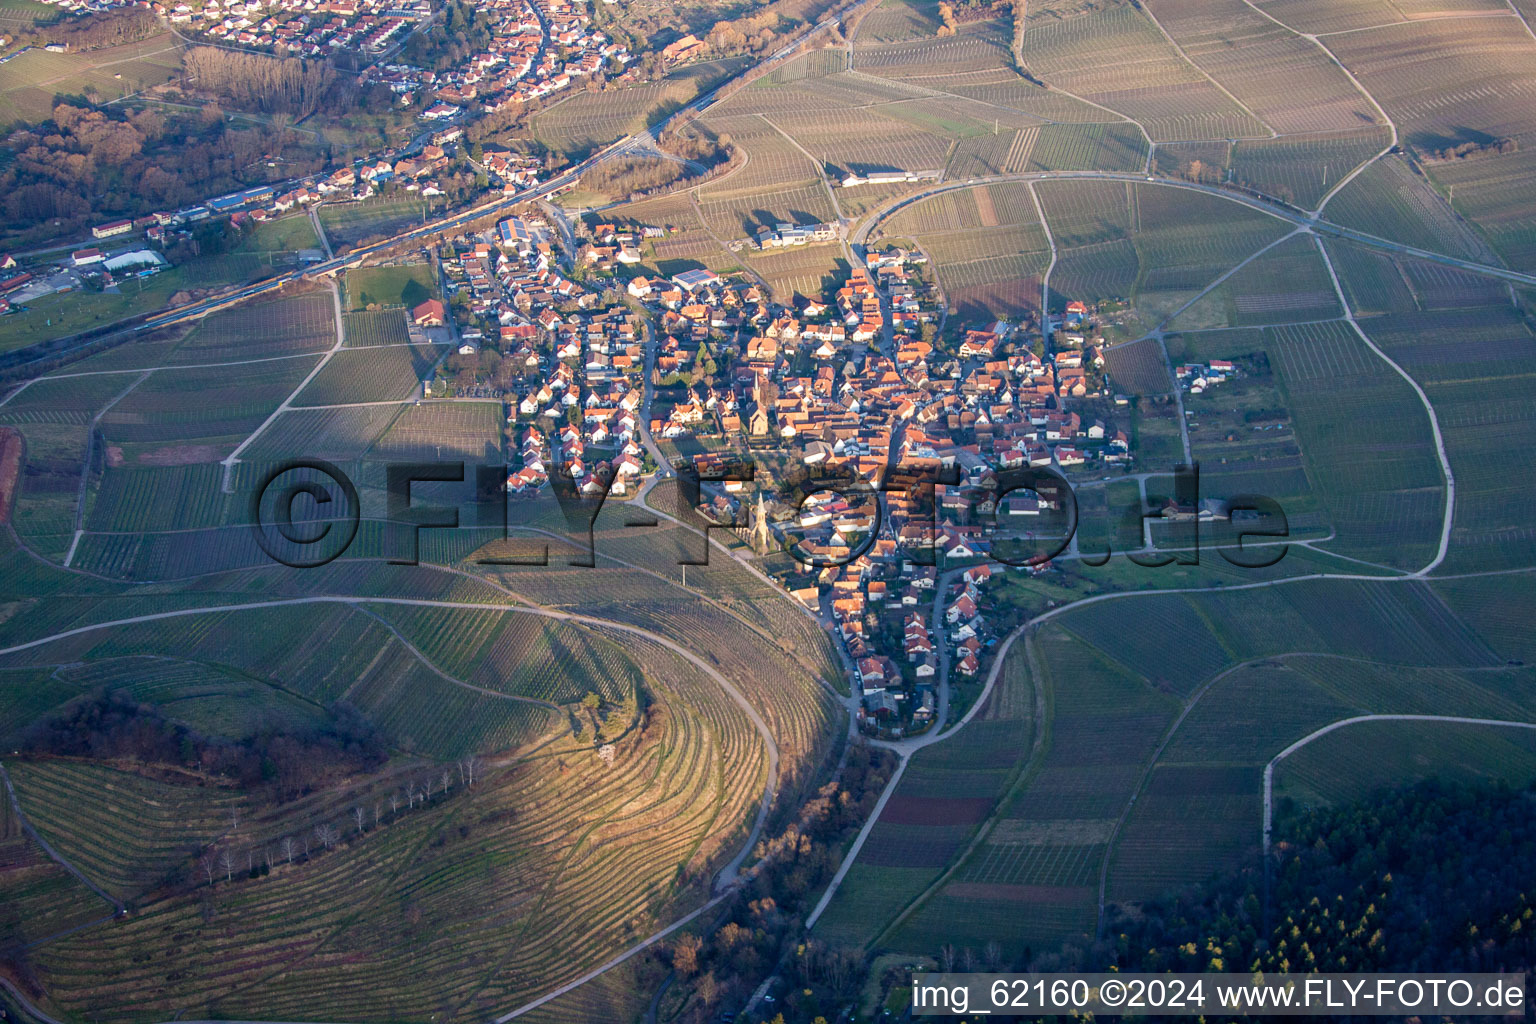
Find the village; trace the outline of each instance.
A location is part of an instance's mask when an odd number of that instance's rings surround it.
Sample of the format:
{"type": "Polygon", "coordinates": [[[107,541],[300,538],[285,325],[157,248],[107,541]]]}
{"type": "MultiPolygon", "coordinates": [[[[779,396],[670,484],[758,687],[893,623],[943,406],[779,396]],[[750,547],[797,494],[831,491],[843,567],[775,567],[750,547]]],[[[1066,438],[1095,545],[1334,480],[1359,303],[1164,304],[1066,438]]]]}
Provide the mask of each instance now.
{"type": "Polygon", "coordinates": [[[558,474],[585,495],[632,500],[652,480],[690,467],[706,480],[736,460],[756,466],[755,483],[704,484],[699,512],[766,556],[763,566],[838,639],[867,731],[890,737],[927,729],[941,712],[941,683],[980,677],[1002,629],[989,620],[987,593],[1007,573],[1051,572],[1050,562],[1025,563],[1002,554],[1008,540],[1047,534],[1052,502],[1033,492],[997,493],[999,473],[1028,466],[1083,479],[1132,469],[1128,413],[1105,377],[1097,312],[1074,300],[1048,318],[936,328],[947,317],[919,251],[874,248],[831,296],[778,300],[759,282],[694,266],[665,276],[646,272],[667,225],[577,222],[574,238],[531,205],[481,235],[466,236],[439,249],[452,295],[410,310],[416,328],[451,326],[456,347],[423,387],[429,396],[498,395],[506,404],[510,500],[536,499],[558,474]],[[858,484],[792,497],[795,473],[805,469],[858,484]]]}

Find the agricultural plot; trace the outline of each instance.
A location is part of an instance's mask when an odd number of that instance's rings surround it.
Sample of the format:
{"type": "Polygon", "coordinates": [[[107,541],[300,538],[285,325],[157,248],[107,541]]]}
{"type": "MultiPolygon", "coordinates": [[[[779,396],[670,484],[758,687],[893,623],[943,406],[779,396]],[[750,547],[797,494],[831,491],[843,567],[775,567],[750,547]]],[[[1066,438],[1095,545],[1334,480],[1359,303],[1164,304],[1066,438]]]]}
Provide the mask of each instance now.
{"type": "Polygon", "coordinates": [[[1154,0],[1146,7],[1195,65],[1218,82],[1267,125],[1281,134],[1351,130],[1380,119],[1371,105],[1319,45],[1289,32],[1239,0],[1154,0]]]}
{"type": "Polygon", "coordinates": [[[412,263],[358,268],[348,271],[345,276],[345,308],[351,311],[364,310],[371,306],[411,308],[437,295],[437,281],[433,266],[423,263],[412,263]]]}
{"type": "Polygon", "coordinates": [[[241,441],[293,392],[318,362],[318,356],[206,368],[168,369],[154,372],[120,399],[100,419],[100,430],[110,445],[137,446],[138,462],[210,461],[209,453],[192,449],[241,441]]]}
{"type": "Polygon", "coordinates": [[[332,299],[324,291],[245,303],[202,319],[166,359],[166,364],[195,364],[228,362],[321,352],[335,344],[336,332],[332,299]]]}
{"type": "Polygon", "coordinates": [[[1104,124],[1056,124],[1042,126],[1026,152],[1018,149],[1010,159],[1009,171],[1035,172],[1067,170],[1104,170],[1139,171],[1146,161],[1147,144],[1140,131],[1133,124],[1112,122],[1104,124]]]}
{"type": "Polygon", "coordinates": [[[967,321],[1019,318],[1020,314],[1037,315],[1041,305],[1043,273],[1048,263],[1048,253],[1027,253],[1016,256],[1005,256],[952,265],[939,270],[939,279],[944,288],[948,305],[956,315],[967,321]]]}
{"type": "Polygon", "coordinates": [[[1345,323],[1330,323],[1266,329],[1266,348],[1287,405],[1315,493],[1326,510],[1337,537],[1323,546],[1341,553],[1404,568],[1418,568],[1433,557],[1444,510],[1445,491],[1425,412],[1409,385],[1365,346],[1345,323]]]}
{"type": "Polygon", "coordinates": [[[1536,638],[1527,627],[1524,610],[1536,595],[1536,574],[1521,573],[1503,576],[1440,580],[1433,584],[1434,591],[1462,620],[1474,623],[1479,634],[1501,659],[1531,662],[1536,661],[1536,638]]]}
{"type": "Polygon", "coordinates": [[[87,455],[90,425],[96,415],[135,382],[136,375],[105,375],[37,381],[0,408],[0,421],[20,431],[26,443],[26,458],[10,521],[24,542],[37,551],[62,558],[74,527],[81,479],[87,455]]]}
{"type": "Polygon", "coordinates": [[[1403,141],[1423,151],[1520,135],[1536,129],[1530,96],[1536,91],[1536,43],[1512,14],[1506,18],[1423,19],[1339,36],[1329,40],[1330,49],[1350,68],[1397,124],[1403,141]]]}
{"type": "Polygon", "coordinates": [[[525,762],[490,771],[467,791],[451,776],[449,790],[397,810],[408,774],[385,777],[310,800],[289,812],[241,823],[242,836],[258,853],[321,822],[344,822],[345,841],[332,851],[287,862],[279,850],[270,877],[200,887],[180,880],[168,897],[150,903],[133,919],[131,945],[162,944],[174,932],[189,937],[172,952],[178,980],[167,989],[162,966],[137,967],[123,948],[87,931],[48,948],[41,970],[62,1008],[89,1006],[110,1020],[188,1000],[208,1014],[249,1016],[259,1005],[291,1017],[319,1007],[328,1015],[423,1016],[447,1002],[471,1004],[477,1017],[521,1001],[584,971],[697,900],[760,791],[760,750],[733,740],[751,728],[705,694],[687,702],[676,694],[694,695],[690,677],[648,652],[646,673],[661,682],[647,726],[617,739],[612,767],[585,744],[562,748],[562,773],[525,762]],[[213,898],[223,925],[237,924],[243,957],[234,957],[225,931],[202,922],[198,907],[203,897],[213,898]],[[372,811],[364,830],[353,827],[349,810],[357,802],[372,811]],[[106,990],[90,979],[104,972],[113,980],[106,990]],[[655,785],[658,769],[677,784],[655,785]]]}
{"type": "Polygon", "coordinates": [[[1411,312],[1420,308],[1417,296],[1403,267],[1393,255],[1377,250],[1341,242],[1330,241],[1325,244],[1350,308],[1358,316],[1370,316],[1394,312],[1411,312]]]}
{"type": "Polygon", "coordinates": [[[1416,176],[1400,157],[1389,156],[1375,162],[1335,195],[1326,206],[1326,216],[1339,224],[1418,248],[1464,258],[1486,260],[1492,258],[1485,243],[1460,221],[1433,188],[1416,176]]]}
{"type": "Polygon", "coordinates": [[[495,464],[501,459],[501,404],[497,402],[427,402],[407,409],[394,421],[369,452],[369,456],[384,462],[431,459],[462,459],[478,463],[495,464]]]}
{"type": "Polygon", "coordinates": [[[91,91],[102,101],[112,101],[124,95],[158,86],[180,75],[182,42],[168,34],[129,44],[81,53],[52,53],[36,47],[0,65],[0,121],[47,121],[57,94],[81,95],[91,91]]]}
{"type": "Polygon", "coordinates": [[[1154,337],[1104,349],[1107,371],[1116,390],[1129,395],[1157,395],[1170,393],[1174,387],[1167,360],[1160,343],[1154,337]]]}
{"type": "Polygon", "coordinates": [[[625,135],[642,129],[669,111],[691,100],[698,92],[696,81],[674,78],[627,88],[616,88],[593,93],[577,91],[567,98],[541,111],[531,119],[534,138],[552,151],[566,155],[583,156],[625,135]]]}
{"type": "Polygon", "coordinates": [[[1129,238],[1132,230],[1133,186],[1122,182],[1044,182],[1037,183],[1036,188],[1054,239],[1059,247],[1067,249],[1129,238]]]}
{"type": "Polygon", "coordinates": [[[423,220],[428,212],[427,200],[412,198],[378,198],[355,202],[325,204],[319,207],[318,216],[329,240],[334,248],[346,248],[371,237],[391,234],[423,220]]]}
{"type": "Polygon", "coordinates": [[[1504,568],[1528,563],[1536,548],[1536,539],[1521,495],[1532,483],[1532,468],[1525,454],[1536,431],[1525,397],[1536,382],[1536,341],[1525,321],[1506,303],[1473,308],[1401,314],[1371,319],[1364,324],[1373,340],[1420,382],[1435,407],[1456,481],[1456,504],[1448,563],[1470,569],[1504,568]]]}
{"type": "Polygon", "coordinates": [[[1230,178],[1233,182],[1307,209],[1314,209],[1330,188],[1358,166],[1375,157],[1391,139],[1385,127],[1267,140],[1241,140],[1233,146],[1230,164],[1230,178]]]}
{"type": "Polygon", "coordinates": [[[1280,763],[1275,772],[1276,799],[1306,806],[1323,806],[1361,800],[1380,788],[1404,786],[1432,777],[1468,784],[1502,783],[1521,788],[1536,778],[1536,730],[1475,726],[1445,723],[1376,721],[1348,726],[1315,740],[1280,763]]]}
{"type": "Polygon", "coordinates": [[[1256,859],[1260,834],[1253,824],[1261,809],[1261,768],[1254,766],[1161,765],[1153,770],[1115,846],[1110,868],[1108,898],[1115,900],[1135,900],[1179,890],[1201,882],[1222,868],[1240,867],[1256,859]]]}
{"type": "Polygon", "coordinates": [[[427,345],[405,345],[361,351],[345,350],[337,353],[294,400],[294,406],[315,406],[354,403],[399,401],[413,394],[447,351],[447,347],[427,345]]]}
{"type": "Polygon", "coordinates": [[[1171,326],[1182,331],[1337,319],[1343,312],[1319,251],[1311,238],[1299,235],[1288,239],[1249,263],[1173,319],[1171,326]]]}
{"type": "Polygon", "coordinates": [[[940,24],[935,12],[928,4],[911,0],[886,0],[859,22],[856,40],[864,44],[873,44],[903,42],[933,37],[940,24]]]}
{"type": "Polygon", "coordinates": [[[346,462],[360,458],[390,425],[403,408],[375,406],[366,408],[338,409],[292,409],[276,419],[243,453],[242,459],[253,462],[274,461],[305,457],[316,457],[335,462],[346,462]]]}
{"type": "Polygon", "coordinates": [[[13,812],[9,799],[0,800],[0,869],[0,928],[21,942],[36,942],[89,922],[107,919],[114,909],[46,855],[42,849],[23,832],[21,822],[13,812]]]}
{"type": "Polygon", "coordinates": [[[836,221],[836,216],[825,188],[819,181],[748,195],[736,195],[729,198],[701,198],[699,206],[707,226],[723,239],[753,238],[759,228],[780,223],[819,223],[836,221]]]}
{"type": "Polygon", "coordinates": [[[871,109],[844,109],[834,118],[821,113],[801,114],[787,111],[771,115],[768,120],[793,138],[818,160],[834,165],[845,173],[864,174],[897,171],[935,171],[944,168],[950,144],[945,129],[953,129],[955,125],[931,122],[923,128],[871,109]]]}
{"type": "Polygon", "coordinates": [[[269,685],[218,666],[166,657],[130,657],[101,660],[62,669],[56,675],[88,691],[119,692],[138,702],[153,705],[168,718],[183,723],[203,735],[242,740],[257,734],[262,728],[303,733],[321,723],[325,716],[321,709],[269,685]]]}
{"type": "Polygon", "coordinates": [[[712,239],[688,195],[673,194],[615,208],[610,216],[616,221],[662,226],[668,234],[642,250],[647,258],[644,266],[658,273],[672,274],[683,270],[707,265],[718,272],[726,271],[737,264],[735,257],[712,239]]]}
{"type": "Polygon", "coordinates": [[[230,811],[243,809],[244,800],[236,789],[166,784],[129,772],[90,763],[37,761],[20,761],[7,766],[25,813],[41,835],[57,848],[91,880],[119,899],[136,896],[183,868],[190,854],[230,830],[230,811]]]}
{"type": "Polygon", "coordinates": [[[1488,239],[1489,243],[1509,266],[1529,272],[1536,267],[1536,211],[1528,184],[1536,169],[1536,157],[1531,148],[1531,134],[1520,138],[1521,147],[1512,153],[1483,155],[1474,160],[1429,162],[1425,166],[1427,173],[1450,194],[1455,210],[1472,220],[1488,239]]]}
{"type": "MultiPolygon", "coordinates": [[[[1094,931],[1100,865],[1120,807],[1133,791],[1140,762],[1146,758],[1170,713],[1173,700],[1156,692],[1144,678],[1063,630],[1048,625],[1029,641],[1035,648],[1039,676],[1032,685],[1046,687],[1053,716],[1043,754],[992,821],[990,830],[954,880],[917,913],[907,934],[917,939],[926,923],[928,941],[938,941],[943,924],[961,929],[973,943],[997,934],[1012,955],[1026,945],[1035,948],[1094,931]],[[983,910],[988,901],[1007,910],[1008,925],[983,910]],[[980,918],[974,926],[964,924],[968,913],[980,918]]],[[[1017,643],[1010,657],[1024,660],[1024,646],[1017,643]]]]}
{"type": "Polygon", "coordinates": [[[1303,33],[1330,33],[1354,30],[1390,23],[1401,19],[1400,13],[1390,0],[1256,0],[1256,6],[1294,30],[1303,33]]]}
{"type": "Polygon", "coordinates": [[[891,919],[935,881],[964,848],[1028,758],[1034,724],[1027,666],[1017,657],[1005,665],[1006,697],[1000,689],[980,715],[966,727],[967,743],[943,743],[915,754],[843,883],[815,930],[824,937],[868,943],[895,925],[888,941],[903,950],[922,950],[936,930],[950,929],[950,941],[972,940],[979,947],[987,939],[970,940],[985,924],[972,915],[974,898],[964,885],[952,882],[932,892],[907,920],[898,923],[891,919]]]}
{"type": "MultiPolygon", "coordinates": [[[[730,135],[734,143],[747,151],[746,164],[700,189],[698,194],[701,202],[730,197],[749,197],[758,192],[789,188],[797,184],[813,183],[819,178],[818,169],[792,142],[761,117],[751,116],[706,116],[703,120],[707,127],[716,132],[730,135]]],[[[676,196],[660,201],[676,200],[676,196]]]]}
{"type": "Polygon", "coordinates": [[[787,305],[797,303],[796,296],[807,298],[827,298],[847,279],[849,267],[840,245],[817,245],[799,248],[779,253],[770,252],[748,257],[747,265],[769,283],[777,300],[787,305]]]}
{"type": "Polygon", "coordinates": [[[1134,242],[1143,268],[1134,298],[1138,309],[1146,319],[1159,319],[1173,313],[1233,266],[1283,235],[1286,229],[1284,223],[1237,204],[1177,188],[1136,185],[1133,191],[1132,220],[1134,242]]]}
{"type": "Polygon", "coordinates": [[[1130,4],[1117,2],[1094,8],[1074,8],[1061,2],[1030,6],[1021,56],[1033,74],[1048,84],[1139,121],[1154,141],[1271,136],[1269,129],[1227,96],[1199,70],[1179,56],[1153,23],[1130,4]]]}
{"type": "Polygon", "coordinates": [[[1024,78],[1009,66],[990,70],[966,73],[943,81],[936,77],[928,79],[926,84],[991,105],[1011,108],[1043,120],[1061,124],[1115,121],[1123,118],[1063,92],[1047,89],[1024,78]]]}
{"type": "Polygon", "coordinates": [[[133,534],[195,529],[223,525],[230,511],[230,498],[221,491],[222,467],[215,461],[194,464],[146,468],[137,466],[111,469],[104,473],[90,499],[85,524],[87,531],[133,534]]]}
{"type": "Polygon", "coordinates": [[[410,336],[404,309],[385,309],[368,312],[352,312],[344,314],[345,348],[409,344],[410,336]]]}
{"type": "Polygon", "coordinates": [[[926,85],[929,78],[967,72],[988,72],[1010,66],[1009,41],[1012,30],[1000,20],[969,23],[959,26],[957,34],[946,37],[932,37],[889,44],[877,44],[863,41],[861,36],[855,39],[853,65],[857,70],[888,78],[926,85]]]}
{"type": "Polygon", "coordinates": [[[1134,245],[1128,240],[1118,240],[1070,250],[1058,250],[1057,262],[1051,273],[1051,301],[1053,310],[1063,309],[1066,303],[1075,300],[1090,303],[1109,301],[1128,301],[1134,293],[1140,265],[1134,245]]]}
{"type": "Polygon", "coordinates": [[[618,646],[586,629],[528,615],[441,609],[385,606],[377,611],[422,654],[449,674],[479,687],[555,704],[576,704],[588,691],[598,693],[605,701],[617,703],[633,696],[641,682],[639,671],[618,646]]]}

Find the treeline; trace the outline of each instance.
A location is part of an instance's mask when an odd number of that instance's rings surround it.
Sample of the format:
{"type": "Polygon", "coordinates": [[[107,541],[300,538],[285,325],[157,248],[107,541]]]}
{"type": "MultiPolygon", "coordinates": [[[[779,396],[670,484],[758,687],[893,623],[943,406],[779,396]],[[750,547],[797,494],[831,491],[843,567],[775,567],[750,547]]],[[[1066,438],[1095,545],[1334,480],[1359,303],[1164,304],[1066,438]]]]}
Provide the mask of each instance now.
{"type": "Polygon", "coordinates": [[[114,10],[37,25],[18,33],[18,40],[33,45],[63,44],[74,52],[86,51],[141,41],[161,33],[164,29],[153,11],[140,8],[120,8],[114,10]]]}
{"type": "Polygon", "coordinates": [[[11,132],[0,149],[0,202],[10,230],[47,229],[50,235],[64,235],[112,217],[138,216],[160,210],[168,210],[265,180],[265,162],[281,155],[284,174],[305,174],[323,169],[329,161],[323,150],[302,144],[305,137],[270,126],[231,127],[216,106],[197,117],[170,119],[151,108],[130,113],[64,103],[55,106],[50,121],[11,132]]]}
{"type": "Polygon", "coordinates": [[[356,105],[358,97],[354,79],[340,75],[324,61],[309,61],[299,58],[278,58],[211,47],[194,47],[183,56],[184,69],[191,85],[241,109],[270,114],[281,113],[301,118],[324,108],[331,114],[344,113],[356,105]]]}
{"type": "Polygon", "coordinates": [[[120,691],[106,691],[72,702],[62,713],[33,725],[23,736],[22,748],[30,753],[91,758],[97,760],[129,760],[144,764],[192,767],[228,778],[252,791],[266,789],[275,800],[290,800],[316,789],[333,776],[374,770],[385,762],[388,752],[385,740],[363,714],[344,702],[332,706],[328,720],[305,732],[262,729],[242,739],[207,736],[165,716],[157,706],[139,703],[120,691]]]}
{"type": "Polygon", "coordinates": [[[804,940],[803,922],[814,897],[835,872],[844,843],[866,820],[894,769],[895,759],[889,752],[860,743],[851,749],[839,779],[822,786],[778,835],[761,841],[754,852],[760,860],[750,873],[743,897],[707,939],[685,933],[671,945],[672,966],[688,1000],[673,1019],[684,1024],[714,1022],[719,1009],[738,1004],[750,991],[751,980],[769,973],[788,974],[796,979],[783,1001],[785,1012],[798,1021],[824,1015],[829,1019],[856,994],[861,980],[862,952],[804,940]]]}
{"type": "Polygon", "coordinates": [[[1467,787],[1431,781],[1357,804],[1301,814],[1284,827],[1274,851],[1267,909],[1263,872],[1257,868],[1223,877],[1184,896],[1150,903],[1110,919],[1111,948],[1099,951],[1097,966],[1139,971],[1282,972],[1428,971],[1487,972],[1528,970],[1536,955],[1536,790],[1467,787]]]}
{"type": "Polygon", "coordinates": [[[1426,152],[1426,159],[1442,161],[1462,160],[1493,155],[1504,155],[1518,151],[1518,143],[1511,137],[1483,142],[1465,142],[1455,146],[1426,152]]]}

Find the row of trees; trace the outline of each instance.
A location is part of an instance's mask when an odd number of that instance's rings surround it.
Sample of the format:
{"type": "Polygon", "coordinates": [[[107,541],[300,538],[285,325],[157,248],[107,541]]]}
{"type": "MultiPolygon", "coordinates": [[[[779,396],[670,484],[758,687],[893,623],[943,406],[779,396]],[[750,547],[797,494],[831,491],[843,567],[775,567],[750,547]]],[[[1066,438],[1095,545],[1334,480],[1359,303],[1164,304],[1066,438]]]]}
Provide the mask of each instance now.
{"type": "Polygon", "coordinates": [[[477,758],[469,757],[407,781],[406,786],[373,803],[371,821],[368,809],[362,804],[354,805],[349,812],[350,825],[321,821],[309,830],[282,836],[273,843],[263,844],[259,855],[256,846],[247,844],[239,853],[229,840],[238,830],[238,812],[232,812],[230,835],[223,842],[210,845],[197,857],[197,868],[210,886],[215,885],[219,874],[230,883],[242,863],[247,877],[255,878],[268,874],[279,860],[291,866],[296,859],[307,861],[317,852],[334,850],[349,830],[357,840],[385,823],[385,805],[389,807],[388,822],[398,819],[402,802],[407,810],[451,795],[456,778],[462,792],[471,789],[484,770],[477,758]]]}

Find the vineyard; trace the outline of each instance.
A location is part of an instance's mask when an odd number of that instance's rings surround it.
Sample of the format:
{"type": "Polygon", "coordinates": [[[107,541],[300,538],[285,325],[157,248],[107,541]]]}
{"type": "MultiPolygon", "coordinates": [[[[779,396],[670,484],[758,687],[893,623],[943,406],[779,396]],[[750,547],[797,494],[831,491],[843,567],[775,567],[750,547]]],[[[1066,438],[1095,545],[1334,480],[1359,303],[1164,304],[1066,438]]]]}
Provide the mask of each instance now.
{"type": "Polygon", "coordinates": [[[479,464],[493,464],[501,461],[501,406],[499,402],[428,402],[405,409],[375,443],[368,455],[382,462],[417,460],[461,459],[479,464]]]}
{"type": "Polygon", "coordinates": [[[1522,453],[1536,426],[1526,411],[1536,352],[1536,340],[1524,319],[1508,305],[1506,300],[1464,309],[1404,313],[1373,319],[1366,324],[1371,338],[1420,382],[1435,407],[1457,484],[1450,562],[1471,569],[1492,568],[1525,558],[1536,544],[1519,496],[1531,479],[1531,466],[1522,453]],[[1496,389],[1499,401],[1490,401],[1489,388],[1496,389]]]}
{"type": "Polygon", "coordinates": [[[1319,46],[1284,29],[1239,0],[1152,0],[1147,8],[1194,64],[1221,84],[1274,131],[1284,134],[1358,129],[1361,124],[1379,120],[1367,100],[1319,46]]]}
{"type": "Polygon", "coordinates": [[[1141,122],[1154,141],[1270,136],[1268,128],[1233,102],[1197,68],[1184,61],[1148,18],[1126,2],[1064,12],[1065,3],[1031,5],[1021,55],[1033,73],[1044,82],[1141,122]]]}
{"type": "Polygon", "coordinates": [[[428,345],[394,345],[387,347],[377,347],[364,351],[342,350],[332,357],[321,371],[294,400],[295,407],[374,402],[391,402],[405,399],[418,389],[445,353],[447,348],[428,345]]]}
{"type": "Polygon", "coordinates": [[[1459,219],[1434,190],[1399,158],[1389,157],[1375,162],[1335,195],[1326,207],[1327,217],[1342,225],[1419,248],[1465,258],[1486,258],[1487,246],[1459,219]]]}
{"type": "Polygon", "coordinates": [[[409,344],[408,324],[403,310],[388,309],[369,312],[353,312],[344,314],[344,325],[345,343],[347,347],[367,347],[409,344]]]}
{"type": "Polygon", "coordinates": [[[1266,346],[1293,421],[1314,490],[1326,508],[1338,537],[1326,547],[1357,557],[1415,569],[1432,558],[1444,507],[1444,488],[1429,433],[1427,417],[1408,384],[1370,352],[1345,323],[1328,323],[1266,330],[1266,346]]]}

